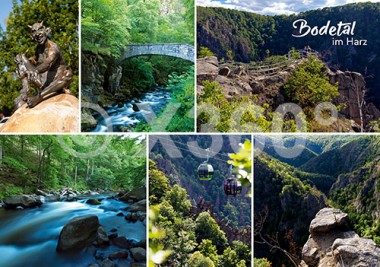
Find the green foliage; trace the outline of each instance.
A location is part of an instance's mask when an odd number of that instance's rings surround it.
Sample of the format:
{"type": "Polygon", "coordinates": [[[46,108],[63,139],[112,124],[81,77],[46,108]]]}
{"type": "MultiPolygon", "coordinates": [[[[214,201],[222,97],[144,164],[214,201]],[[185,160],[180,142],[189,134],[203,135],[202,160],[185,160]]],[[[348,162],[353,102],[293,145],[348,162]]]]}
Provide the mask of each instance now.
{"type": "Polygon", "coordinates": [[[233,250],[230,246],[223,251],[223,254],[221,258],[221,266],[226,267],[235,267],[246,266],[245,262],[244,260],[240,260],[235,250],[233,250]]]}
{"type": "Polygon", "coordinates": [[[234,153],[229,154],[230,158],[229,164],[233,165],[237,174],[237,178],[241,180],[242,186],[247,186],[251,187],[252,181],[252,176],[251,172],[252,168],[252,145],[248,138],[240,148],[238,153],[234,154],[234,153]]]}
{"type": "Polygon", "coordinates": [[[219,252],[223,250],[226,246],[227,243],[227,239],[224,232],[220,230],[220,228],[216,221],[212,218],[208,212],[202,212],[197,218],[195,221],[195,232],[197,236],[197,239],[198,243],[205,239],[212,241],[212,242],[216,247],[219,252]]]}
{"type": "Polygon", "coordinates": [[[150,194],[149,199],[151,205],[154,205],[160,203],[162,198],[169,190],[170,185],[169,184],[168,180],[162,172],[157,169],[156,164],[156,163],[151,160],[149,162],[149,190],[150,194]]]}
{"type": "Polygon", "coordinates": [[[211,259],[215,266],[218,266],[218,259],[217,250],[215,245],[213,245],[212,241],[207,239],[203,239],[199,245],[199,252],[206,257],[207,257],[210,259],[211,259]]]}
{"type": "Polygon", "coordinates": [[[202,46],[201,45],[200,50],[198,54],[198,58],[202,58],[211,56],[215,56],[215,54],[206,47],[202,46]]]}
{"type": "Polygon", "coordinates": [[[14,107],[13,101],[18,95],[22,87],[20,80],[15,78],[16,65],[13,60],[16,55],[25,52],[29,49],[28,57],[32,57],[32,51],[34,51],[36,44],[30,37],[30,29],[27,25],[32,25],[37,22],[44,21],[44,25],[51,27],[52,31],[51,40],[59,45],[62,53],[67,65],[74,75],[74,82],[71,83],[70,88],[71,92],[78,96],[78,83],[75,82],[78,78],[78,1],[74,0],[48,1],[50,0],[40,0],[36,1],[13,1],[13,9],[7,20],[7,27],[4,32],[0,31],[0,109],[5,108],[12,110],[14,107]]]}
{"type": "Polygon", "coordinates": [[[0,184],[0,199],[4,199],[4,198],[16,195],[22,194],[24,190],[20,187],[13,184],[7,183],[3,184],[0,184]]]}
{"type": "Polygon", "coordinates": [[[299,104],[303,109],[309,119],[313,119],[313,111],[316,105],[323,102],[330,102],[339,95],[338,89],[338,85],[331,85],[323,62],[314,56],[309,56],[306,61],[298,65],[292,73],[288,81],[284,86],[285,90],[285,94],[289,99],[293,103],[299,104]]]}
{"type": "Polygon", "coordinates": [[[185,214],[190,211],[191,205],[190,201],[186,199],[187,197],[187,193],[185,189],[177,185],[175,185],[170,189],[172,190],[168,191],[164,198],[174,209],[175,211],[180,213],[185,214]]]}
{"type": "Polygon", "coordinates": [[[106,189],[111,190],[130,189],[144,185],[146,176],[145,145],[145,141],[140,141],[135,138],[129,138],[118,136],[53,136],[28,135],[24,136],[0,136],[0,149],[2,149],[2,160],[0,164],[0,168],[8,173],[5,177],[0,174],[0,184],[11,184],[23,189],[25,193],[32,191],[36,188],[56,189],[68,186],[78,190],[93,189],[106,189]],[[102,146],[104,150],[97,154],[91,154],[102,146]]]}
{"type": "Polygon", "coordinates": [[[257,267],[270,267],[272,266],[271,262],[270,262],[265,258],[254,258],[254,266],[257,267]]]}
{"type": "Polygon", "coordinates": [[[203,84],[204,88],[203,89],[204,94],[198,96],[198,106],[197,110],[198,114],[197,127],[198,131],[201,131],[201,125],[208,124],[216,129],[211,130],[213,131],[224,132],[266,132],[270,130],[271,124],[264,115],[264,109],[255,104],[252,100],[246,97],[238,98],[232,98],[232,100],[227,100],[220,85],[216,82],[204,81],[203,84]],[[211,110],[208,105],[215,107],[215,110],[211,110]],[[219,113],[220,117],[216,114],[219,113]],[[207,105],[203,107],[202,105],[207,105]]]}
{"type": "Polygon", "coordinates": [[[196,252],[192,254],[188,262],[188,265],[194,267],[213,267],[215,266],[212,260],[209,258],[205,256],[198,251],[196,251],[196,252]]]}

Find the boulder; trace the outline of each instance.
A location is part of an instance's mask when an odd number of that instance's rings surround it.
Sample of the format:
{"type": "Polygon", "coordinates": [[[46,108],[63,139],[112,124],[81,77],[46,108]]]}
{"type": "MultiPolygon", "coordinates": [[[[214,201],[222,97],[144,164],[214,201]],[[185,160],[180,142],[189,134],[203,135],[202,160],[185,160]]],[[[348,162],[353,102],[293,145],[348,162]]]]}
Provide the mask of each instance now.
{"type": "Polygon", "coordinates": [[[141,200],[132,205],[129,206],[124,209],[131,212],[136,212],[140,211],[141,212],[145,212],[146,210],[147,203],[146,199],[142,199],[144,200],[141,200]]]}
{"type": "Polygon", "coordinates": [[[102,262],[101,267],[116,267],[116,266],[111,260],[107,258],[108,259],[106,259],[102,262]]]}
{"type": "Polygon", "coordinates": [[[129,202],[127,201],[131,200],[134,202],[140,201],[141,200],[146,199],[146,188],[144,185],[143,187],[139,187],[132,190],[123,195],[124,196],[119,197],[119,200],[122,201],[129,202]]]}
{"type": "Polygon", "coordinates": [[[43,101],[33,108],[28,108],[26,104],[19,108],[1,128],[0,132],[7,133],[16,133],[21,132],[36,133],[34,132],[43,133],[53,133],[76,132],[80,132],[79,123],[79,102],[77,98],[71,95],[65,94],[59,94],[43,101]]]}
{"type": "Polygon", "coordinates": [[[136,261],[145,261],[146,259],[146,250],[144,248],[138,247],[136,248],[134,248],[130,249],[132,256],[136,261]]]}
{"type": "Polygon", "coordinates": [[[128,251],[124,250],[123,251],[119,251],[111,253],[109,256],[109,257],[111,260],[118,259],[124,259],[128,258],[128,251]]]}
{"type": "Polygon", "coordinates": [[[69,221],[63,228],[61,232],[58,240],[57,251],[65,251],[75,249],[80,249],[89,245],[97,238],[97,234],[99,226],[100,226],[98,218],[96,215],[86,215],[84,216],[76,217],[69,221]]]}
{"type": "Polygon", "coordinates": [[[35,194],[39,196],[42,196],[46,197],[47,195],[47,193],[42,190],[38,189],[36,189],[35,194]]]}
{"type": "Polygon", "coordinates": [[[130,222],[137,222],[138,218],[138,217],[137,213],[127,213],[129,214],[125,215],[125,219],[130,222]]]}
{"type": "Polygon", "coordinates": [[[221,67],[219,70],[219,75],[226,76],[228,76],[231,72],[230,68],[227,66],[223,66],[225,67],[221,67]]]}
{"type": "Polygon", "coordinates": [[[101,202],[97,199],[89,199],[85,202],[88,204],[93,205],[99,205],[100,203],[101,202]]]}
{"type": "Polygon", "coordinates": [[[321,233],[332,232],[331,231],[342,227],[347,228],[348,222],[348,215],[337,209],[328,208],[324,208],[317,213],[315,218],[312,221],[310,225],[310,231],[311,235],[315,235],[316,234],[321,233]]]}
{"type": "Polygon", "coordinates": [[[98,229],[97,233],[97,237],[95,243],[96,246],[104,247],[109,245],[109,239],[106,232],[105,228],[102,226],[101,225],[98,229]]]}
{"type": "Polygon", "coordinates": [[[133,241],[125,239],[127,238],[123,236],[119,236],[121,237],[117,237],[111,240],[112,244],[120,248],[127,249],[133,247],[133,241]]]}
{"type": "Polygon", "coordinates": [[[3,200],[6,208],[17,208],[18,206],[24,208],[31,208],[42,205],[44,203],[38,197],[29,195],[18,195],[10,197],[9,197],[3,200]]]}
{"type": "Polygon", "coordinates": [[[218,75],[219,71],[218,65],[218,61],[216,57],[206,57],[201,59],[197,59],[197,84],[202,85],[203,81],[214,81],[218,75]]]}
{"type": "Polygon", "coordinates": [[[336,239],[332,246],[333,254],[337,262],[337,267],[352,266],[379,266],[380,262],[380,248],[378,248],[373,240],[362,238],[356,236],[351,238],[343,239],[336,239]]]}
{"type": "Polygon", "coordinates": [[[310,228],[310,236],[303,248],[302,253],[302,262],[300,266],[309,267],[320,267],[333,266],[337,267],[352,266],[376,266],[380,260],[380,250],[372,240],[359,237],[355,232],[349,230],[348,218],[346,214],[339,210],[330,208],[325,208],[318,212],[315,218],[311,223],[310,228]]]}

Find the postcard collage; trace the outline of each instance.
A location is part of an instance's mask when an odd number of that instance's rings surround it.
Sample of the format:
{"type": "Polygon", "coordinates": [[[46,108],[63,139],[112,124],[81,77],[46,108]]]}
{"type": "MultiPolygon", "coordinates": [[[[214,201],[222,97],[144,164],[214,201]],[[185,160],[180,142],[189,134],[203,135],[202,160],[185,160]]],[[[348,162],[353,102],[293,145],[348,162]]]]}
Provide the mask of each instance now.
{"type": "Polygon", "coordinates": [[[290,267],[380,267],[380,1],[361,0],[7,0],[1,0],[0,11],[0,267],[290,267]]]}

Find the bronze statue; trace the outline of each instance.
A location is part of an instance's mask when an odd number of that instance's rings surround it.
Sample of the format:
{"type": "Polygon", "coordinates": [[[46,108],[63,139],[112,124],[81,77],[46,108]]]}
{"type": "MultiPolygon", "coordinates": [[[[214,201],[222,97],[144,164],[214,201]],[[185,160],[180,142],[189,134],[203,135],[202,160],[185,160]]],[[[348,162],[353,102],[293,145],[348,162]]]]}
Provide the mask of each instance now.
{"type": "Polygon", "coordinates": [[[66,66],[59,46],[48,38],[51,31],[50,27],[45,27],[42,22],[29,26],[31,29],[31,38],[38,43],[37,45],[34,56],[28,59],[26,53],[17,55],[14,60],[17,65],[17,76],[21,79],[23,87],[20,96],[14,100],[16,108],[20,107],[26,102],[29,108],[33,108],[35,106],[51,94],[63,92],[69,93],[68,88],[73,78],[73,74],[66,66]],[[30,83],[33,83],[38,89],[38,93],[34,96],[28,96],[30,89],[30,83]]]}

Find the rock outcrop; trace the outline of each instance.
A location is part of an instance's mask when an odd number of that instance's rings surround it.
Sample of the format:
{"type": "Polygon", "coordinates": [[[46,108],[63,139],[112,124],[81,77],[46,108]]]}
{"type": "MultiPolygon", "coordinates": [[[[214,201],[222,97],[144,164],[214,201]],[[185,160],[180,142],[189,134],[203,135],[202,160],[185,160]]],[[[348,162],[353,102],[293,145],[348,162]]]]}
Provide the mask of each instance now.
{"type": "Polygon", "coordinates": [[[43,101],[33,108],[28,108],[26,104],[19,108],[1,128],[0,126],[0,132],[7,133],[17,133],[21,132],[26,133],[57,133],[78,132],[80,131],[79,124],[79,102],[77,98],[71,95],[65,94],[59,94],[43,101]]]}
{"type": "Polygon", "coordinates": [[[92,242],[96,240],[97,236],[98,229],[100,226],[98,218],[96,215],[86,215],[84,216],[76,217],[69,221],[63,228],[61,232],[58,240],[57,251],[64,251],[83,248],[92,244],[92,242]]]}
{"type": "MultiPolygon", "coordinates": [[[[284,93],[284,86],[291,76],[291,72],[301,61],[290,64],[287,69],[283,69],[269,75],[265,75],[248,70],[246,65],[238,63],[220,63],[216,57],[205,57],[197,60],[197,94],[203,95],[204,81],[218,82],[221,86],[226,99],[230,100],[236,97],[241,97],[245,96],[255,99],[255,103],[261,106],[266,105],[266,111],[274,112],[279,105],[289,102],[284,93]]],[[[360,73],[347,71],[343,72],[339,70],[335,72],[325,66],[331,84],[338,84],[338,89],[340,96],[334,100],[334,104],[344,106],[340,111],[338,121],[331,125],[329,131],[337,131],[341,132],[356,131],[361,131],[361,118],[364,122],[363,124],[365,128],[369,122],[380,118],[380,111],[373,103],[361,102],[363,98],[363,92],[367,92],[365,79],[360,73]]]]}
{"type": "Polygon", "coordinates": [[[350,231],[348,224],[348,215],[337,209],[326,208],[319,211],[313,220],[310,225],[310,236],[302,251],[302,256],[303,260],[300,266],[315,267],[325,267],[329,266],[340,267],[348,266],[357,267],[361,266],[366,267],[377,267],[380,262],[380,250],[372,240],[359,237],[354,231],[350,231]]]}
{"type": "Polygon", "coordinates": [[[17,195],[15,196],[9,197],[4,200],[5,207],[8,208],[15,208],[19,207],[26,208],[31,208],[39,206],[43,204],[43,203],[40,198],[36,196],[26,195],[17,195]]]}

